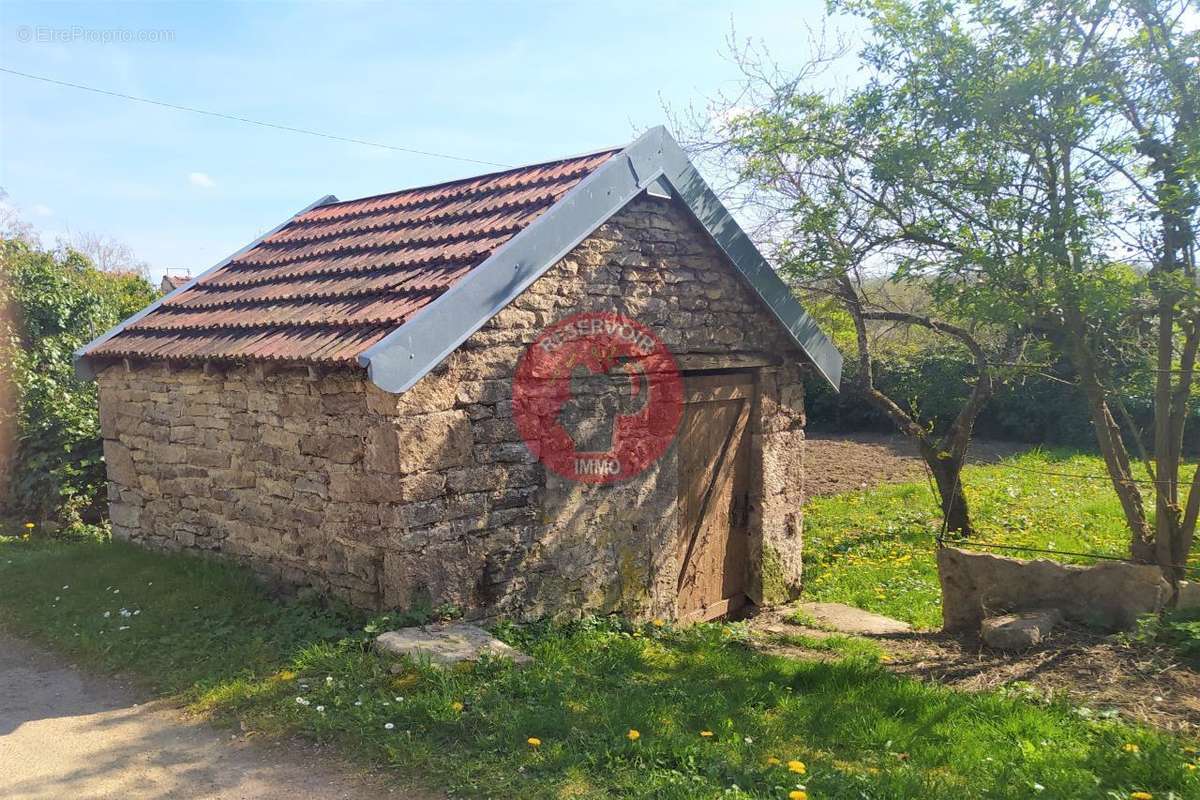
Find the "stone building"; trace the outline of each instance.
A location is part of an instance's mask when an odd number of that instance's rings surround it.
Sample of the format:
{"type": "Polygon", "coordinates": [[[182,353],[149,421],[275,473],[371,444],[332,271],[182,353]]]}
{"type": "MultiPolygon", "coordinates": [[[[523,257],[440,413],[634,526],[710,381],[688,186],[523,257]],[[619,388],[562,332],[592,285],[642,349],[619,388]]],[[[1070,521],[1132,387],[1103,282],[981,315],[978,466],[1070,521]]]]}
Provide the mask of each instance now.
{"type": "Polygon", "coordinates": [[[665,130],[658,127],[624,148],[359,200],[324,199],[79,351],[76,368],[98,380],[113,535],[158,548],[217,552],[288,583],[313,585],[367,607],[454,604],[473,616],[559,616],[618,611],[634,617],[712,618],[745,602],[770,603],[794,598],[800,585],[805,375],[817,374],[837,385],[842,360],[734,222],[665,130]],[[529,366],[541,357],[560,359],[555,375],[529,366]],[[602,367],[586,367],[599,342],[607,342],[602,367]],[[610,388],[592,385],[612,367],[610,388]]]}

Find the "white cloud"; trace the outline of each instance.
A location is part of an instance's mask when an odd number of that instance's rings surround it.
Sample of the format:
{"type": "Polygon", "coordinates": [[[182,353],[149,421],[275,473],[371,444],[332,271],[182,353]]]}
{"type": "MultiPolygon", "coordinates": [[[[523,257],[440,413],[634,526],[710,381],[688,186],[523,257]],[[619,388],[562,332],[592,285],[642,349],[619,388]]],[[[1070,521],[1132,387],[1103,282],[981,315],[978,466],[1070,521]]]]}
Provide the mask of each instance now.
{"type": "Polygon", "coordinates": [[[53,216],[54,211],[49,207],[40,203],[32,206],[31,210],[36,216],[45,217],[53,216]]]}
{"type": "Polygon", "coordinates": [[[215,181],[207,174],[203,172],[191,172],[188,177],[189,182],[195,186],[206,189],[210,189],[215,187],[215,181]]]}

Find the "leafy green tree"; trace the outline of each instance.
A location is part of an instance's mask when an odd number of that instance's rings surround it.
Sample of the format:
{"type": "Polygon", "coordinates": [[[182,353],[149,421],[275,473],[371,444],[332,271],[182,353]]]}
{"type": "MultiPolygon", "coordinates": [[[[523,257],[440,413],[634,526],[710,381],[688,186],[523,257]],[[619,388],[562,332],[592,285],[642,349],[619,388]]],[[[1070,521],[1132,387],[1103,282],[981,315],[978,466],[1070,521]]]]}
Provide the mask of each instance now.
{"type": "MultiPolygon", "coordinates": [[[[1158,564],[1175,580],[1190,551],[1200,507],[1200,471],[1194,474],[1186,501],[1181,490],[1181,453],[1200,339],[1200,305],[1196,284],[1197,174],[1200,169],[1200,41],[1195,0],[844,0],[831,7],[864,18],[871,32],[859,56],[862,83],[844,93],[806,89],[823,59],[790,76],[752,63],[746,89],[719,116],[723,133],[700,148],[726,158],[785,268],[841,297],[863,333],[871,319],[930,326],[932,322],[884,308],[863,293],[864,275],[883,273],[896,280],[917,277],[931,288],[941,333],[956,338],[974,355],[980,376],[959,420],[971,422],[970,410],[989,393],[988,367],[1009,360],[990,355],[977,333],[990,328],[1001,333],[1001,355],[1033,336],[1068,359],[1087,404],[1097,441],[1129,526],[1133,557],[1158,564]],[[1154,374],[1152,441],[1143,443],[1124,406],[1122,376],[1138,360],[1154,374]],[[1130,450],[1151,470],[1151,483],[1139,483],[1132,474],[1130,450]],[[1154,517],[1144,508],[1147,493],[1154,496],[1154,517]],[[979,350],[953,328],[973,334],[979,350]]],[[[870,392],[869,357],[860,352],[866,386],[870,392]]],[[[902,430],[914,421],[891,414],[902,430]]]]}
{"type": "Polygon", "coordinates": [[[157,294],[154,288],[139,274],[99,271],[88,259],[75,251],[50,252],[22,238],[0,239],[0,304],[9,310],[2,323],[0,350],[16,400],[11,413],[17,437],[5,507],[8,513],[69,524],[101,519],[105,476],[98,419],[96,386],[74,377],[72,352],[95,336],[151,302],[157,294]]]}
{"type": "Polygon", "coordinates": [[[937,212],[904,238],[962,254],[936,265],[939,296],[972,316],[1029,325],[1069,358],[1088,404],[1096,437],[1130,530],[1133,557],[1158,564],[1176,581],[1191,549],[1200,502],[1200,471],[1193,476],[1191,493],[1184,505],[1180,483],[1182,442],[1192,400],[1195,363],[1200,340],[1196,270],[1197,176],[1200,165],[1200,38],[1194,29],[1197,7],[1189,0],[1002,2],[905,3],[886,1],[847,5],[867,16],[876,35],[867,57],[880,76],[871,86],[890,120],[903,115],[902,147],[876,151],[876,164],[937,212]],[[1140,353],[1155,373],[1153,437],[1149,447],[1133,431],[1132,442],[1120,422],[1126,415],[1114,366],[1140,353]],[[1130,447],[1147,462],[1151,483],[1138,483],[1131,469],[1130,447]],[[1145,511],[1145,495],[1154,495],[1154,518],[1145,511]]]}
{"type": "MultiPolygon", "coordinates": [[[[1200,7],[1189,0],[1130,0],[1117,6],[1116,21],[1129,31],[1101,50],[1100,62],[1107,68],[1114,82],[1104,99],[1116,107],[1125,125],[1114,146],[1102,152],[1106,162],[1122,177],[1133,200],[1127,212],[1143,234],[1138,249],[1148,267],[1147,283],[1155,314],[1154,468],[1155,519],[1152,533],[1143,523],[1136,497],[1126,512],[1133,534],[1134,555],[1160,563],[1177,582],[1193,546],[1200,505],[1200,466],[1194,472],[1185,505],[1181,493],[1181,453],[1194,383],[1197,350],[1200,346],[1200,295],[1197,291],[1197,232],[1200,225],[1200,28],[1196,27],[1200,7]]],[[[1129,480],[1128,470],[1109,458],[1114,484],[1129,480]]],[[[1075,26],[1076,35],[1087,35],[1075,26]]]]}
{"type": "MultiPolygon", "coordinates": [[[[995,317],[973,318],[947,299],[936,276],[954,268],[948,263],[977,257],[977,251],[960,248],[943,233],[942,203],[970,201],[957,184],[964,175],[937,175],[937,180],[913,181],[913,173],[932,161],[925,144],[913,138],[910,115],[880,83],[843,95],[805,88],[805,79],[816,77],[836,56],[819,55],[796,76],[784,74],[751,51],[738,54],[746,82],[733,100],[720,100],[703,118],[720,120],[719,126],[692,125],[691,149],[732,172],[728,191],[758,224],[759,239],[768,242],[783,273],[805,292],[824,295],[839,306],[850,327],[849,348],[856,358],[846,372],[854,390],[915,442],[938,490],[946,530],[966,537],[972,534],[969,508],[961,477],[974,425],[1001,377],[997,369],[1019,360],[1028,338],[1023,326],[995,317]],[[930,347],[959,349],[974,366],[947,425],[923,417],[921,398],[891,397],[876,381],[876,340],[897,328],[923,332],[930,347]]],[[[841,319],[819,305],[825,319],[841,319]]]]}

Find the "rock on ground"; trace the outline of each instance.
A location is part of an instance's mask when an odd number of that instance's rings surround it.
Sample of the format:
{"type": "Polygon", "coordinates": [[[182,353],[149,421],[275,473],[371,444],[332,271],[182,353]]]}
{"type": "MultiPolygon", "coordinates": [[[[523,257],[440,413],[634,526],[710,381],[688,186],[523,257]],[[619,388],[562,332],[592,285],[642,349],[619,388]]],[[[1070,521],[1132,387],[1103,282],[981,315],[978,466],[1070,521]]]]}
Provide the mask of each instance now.
{"type": "Polygon", "coordinates": [[[532,661],[530,657],[490,635],[487,631],[477,626],[465,623],[443,623],[422,627],[415,627],[386,632],[377,637],[376,644],[381,651],[390,655],[426,658],[432,663],[446,665],[464,661],[475,661],[483,655],[508,657],[520,665],[532,661]]]}
{"type": "Polygon", "coordinates": [[[818,602],[799,603],[795,608],[815,621],[819,627],[831,629],[841,633],[859,635],[888,635],[908,632],[912,627],[907,623],[840,603],[818,602]]]}
{"type": "Polygon", "coordinates": [[[1062,612],[1056,609],[1047,609],[993,617],[984,620],[981,625],[981,637],[988,646],[1000,650],[1023,650],[1040,643],[1063,618],[1062,612]]]}
{"type": "Polygon", "coordinates": [[[1192,581],[1180,581],[1180,594],[1177,607],[1178,610],[1187,610],[1196,608],[1200,608],[1200,582],[1192,581]]]}

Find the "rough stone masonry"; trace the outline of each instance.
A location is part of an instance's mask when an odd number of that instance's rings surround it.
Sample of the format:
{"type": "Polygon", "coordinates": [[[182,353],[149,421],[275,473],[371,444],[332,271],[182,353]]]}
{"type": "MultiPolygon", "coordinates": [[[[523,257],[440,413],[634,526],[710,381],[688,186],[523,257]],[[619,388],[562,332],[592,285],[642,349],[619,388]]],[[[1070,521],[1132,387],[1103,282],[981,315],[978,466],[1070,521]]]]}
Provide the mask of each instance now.
{"type": "Polygon", "coordinates": [[[545,326],[579,311],[615,311],[648,325],[675,354],[683,370],[750,367],[758,384],[752,426],[750,592],[756,602],[783,601],[797,595],[800,579],[804,417],[801,355],[697,224],[671,201],[642,197],[613,216],[408,392],[396,396],[377,389],[361,370],[259,365],[182,365],[135,361],[108,367],[99,378],[113,536],[167,549],[219,551],[287,583],[312,585],[366,607],[404,607],[419,600],[458,606],[475,618],[502,614],[523,618],[618,611],[637,618],[674,616],[678,519],[675,447],[639,476],[623,484],[585,485],[547,474],[522,442],[512,418],[512,377],[521,353],[545,326]]]}

